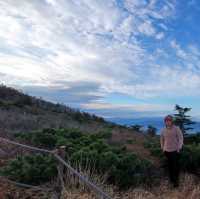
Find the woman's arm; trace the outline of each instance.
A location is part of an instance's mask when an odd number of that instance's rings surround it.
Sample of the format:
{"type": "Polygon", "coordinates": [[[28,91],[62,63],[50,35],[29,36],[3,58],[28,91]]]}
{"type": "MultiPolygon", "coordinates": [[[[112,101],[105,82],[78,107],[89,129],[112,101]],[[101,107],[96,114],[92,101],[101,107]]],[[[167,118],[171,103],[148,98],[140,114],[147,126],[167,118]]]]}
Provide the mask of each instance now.
{"type": "Polygon", "coordinates": [[[164,150],[164,140],[163,131],[161,131],[160,136],[160,145],[163,152],[164,150]]]}
{"type": "Polygon", "coordinates": [[[177,128],[177,132],[178,146],[178,153],[180,151],[183,145],[183,141],[184,137],[183,139],[183,134],[180,128],[178,126],[177,128]]]}

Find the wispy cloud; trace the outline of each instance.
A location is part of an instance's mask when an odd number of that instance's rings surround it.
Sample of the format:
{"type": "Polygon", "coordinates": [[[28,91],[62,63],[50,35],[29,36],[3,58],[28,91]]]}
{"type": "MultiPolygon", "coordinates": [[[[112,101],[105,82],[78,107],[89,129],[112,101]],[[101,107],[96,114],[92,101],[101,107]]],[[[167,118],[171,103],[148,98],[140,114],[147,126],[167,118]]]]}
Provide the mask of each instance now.
{"type": "Polygon", "coordinates": [[[130,104],[115,104],[100,102],[96,102],[94,103],[84,104],[82,105],[85,111],[86,110],[95,113],[97,113],[102,116],[108,118],[116,117],[117,118],[129,118],[148,117],[163,116],[167,113],[172,113],[173,111],[173,107],[171,104],[165,105],[145,104],[147,103],[141,104],[136,104],[138,105],[130,104]]]}
{"type": "Polygon", "coordinates": [[[99,99],[103,100],[103,96],[115,92],[142,99],[151,99],[160,96],[195,95],[199,96],[200,94],[196,89],[200,84],[200,77],[198,76],[199,66],[199,50],[197,46],[191,45],[184,49],[178,43],[174,37],[169,45],[164,41],[168,36],[168,22],[175,19],[177,2],[174,0],[161,1],[153,0],[130,0],[118,1],[113,0],[109,1],[105,0],[79,0],[75,1],[69,0],[56,0],[16,1],[9,0],[0,2],[0,78],[4,83],[16,86],[26,87],[33,90],[33,86],[41,93],[40,87],[45,87],[50,89],[51,97],[56,95],[56,89],[60,90],[64,89],[66,103],[71,103],[76,98],[81,96],[88,100],[76,101],[84,108],[94,105],[99,99]],[[172,48],[174,52],[173,56],[178,57],[179,61],[172,63],[170,57],[166,48],[172,48]],[[181,65],[182,61],[186,67],[184,71],[181,65]],[[87,85],[82,82],[90,82],[91,86],[87,85]],[[75,85],[80,85],[82,92],[75,85]],[[163,42],[163,47],[160,47],[160,42],[163,42]],[[87,92],[82,87],[88,88],[87,92]],[[95,90],[92,85],[96,85],[95,90]],[[87,93],[91,90],[91,94],[87,93]]]}

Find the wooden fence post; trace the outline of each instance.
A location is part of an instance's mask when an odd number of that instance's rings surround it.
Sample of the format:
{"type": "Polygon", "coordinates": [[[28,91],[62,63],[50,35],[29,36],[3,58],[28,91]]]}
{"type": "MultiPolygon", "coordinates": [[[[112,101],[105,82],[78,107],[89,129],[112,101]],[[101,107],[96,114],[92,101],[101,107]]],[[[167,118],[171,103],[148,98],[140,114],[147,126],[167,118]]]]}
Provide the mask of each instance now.
{"type": "Polygon", "coordinates": [[[47,154],[50,154],[54,156],[54,157],[58,162],[58,167],[57,165],[58,171],[58,178],[61,185],[62,186],[57,187],[56,185],[55,190],[56,193],[50,198],[53,199],[61,199],[64,194],[64,190],[66,194],[64,183],[63,176],[64,171],[63,173],[64,168],[67,168],[70,172],[71,173],[80,179],[82,183],[84,183],[91,189],[92,189],[98,198],[105,199],[112,199],[111,197],[104,192],[97,186],[88,180],[88,178],[82,175],[69,164],[64,160],[66,153],[65,155],[66,150],[64,149],[67,147],[63,146],[62,146],[58,149],[51,151],[44,149],[23,144],[10,140],[0,137],[0,142],[4,142],[15,145],[15,146],[19,146],[23,148],[47,154]]]}
{"type": "MultiPolygon", "coordinates": [[[[58,177],[60,188],[61,186],[60,190],[61,196],[62,194],[65,190],[65,186],[63,178],[64,168],[64,166],[60,161],[57,166],[58,173],[58,177]]],[[[65,152],[66,147],[64,146],[60,146],[57,150],[57,155],[59,155],[63,160],[65,159],[66,151],[65,152]]]]}

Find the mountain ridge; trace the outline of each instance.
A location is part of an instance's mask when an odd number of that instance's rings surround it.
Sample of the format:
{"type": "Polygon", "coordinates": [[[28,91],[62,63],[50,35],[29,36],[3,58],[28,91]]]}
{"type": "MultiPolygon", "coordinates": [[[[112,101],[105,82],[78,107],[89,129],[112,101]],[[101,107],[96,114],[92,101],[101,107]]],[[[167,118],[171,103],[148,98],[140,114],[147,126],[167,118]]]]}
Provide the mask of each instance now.
{"type": "Polygon", "coordinates": [[[100,130],[105,127],[109,126],[113,126],[112,122],[105,121],[104,118],[75,109],[62,104],[50,102],[43,99],[28,95],[14,88],[8,87],[4,85],[0,85],[0,130],[3,131],[16,132],[29,131],[41,129],[46,128],[79,128],[84,131],[89,132],[93,131],[100,130]]]}
{"type": "MultiPolygon", "coordinates": [[[[151,117],[153,118],[148,117],[145,117],[141,118],[110,118],[105,120],[112,122],[122,125],[128,126],[135,125],[135,124],[142,125],[145,129],[149,126],[147,125],[151,125],[157,128],[158,132],[157,133],[164,127],[163,117],[151,117]]],[[[192,126],[194,129],[189,133],[193,133],[200,132],[200,121],[194,121],[197,123],[192,126]]]]}

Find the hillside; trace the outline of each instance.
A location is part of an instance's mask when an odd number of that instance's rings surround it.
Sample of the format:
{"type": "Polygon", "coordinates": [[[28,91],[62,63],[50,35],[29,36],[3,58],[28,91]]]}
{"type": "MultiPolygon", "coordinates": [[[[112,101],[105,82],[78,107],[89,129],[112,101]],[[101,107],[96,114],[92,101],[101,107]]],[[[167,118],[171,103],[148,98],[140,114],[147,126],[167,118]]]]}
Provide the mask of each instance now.
{"type": "Polygon", "coordinates": [[[0,87],[0,124],[1,131],[10,132],[20,132],[36,130],[46,128],[79,128],[84,131],[89,132],[95,131],[113,124],[110,122],[105,122],[103,118],[92,115],[85,112],[81,112],[77,110],[58,103],[57,104],[33,97],[23,93],[24,92],[2,85],[0,87]]]}
{"type": "Polygon", "coordinates": [[[118,125],[114,123],[106,121],[102,118],[85,112],[81,112],[73,108],[58,103],[56,104],[25,94],[21,91],[15,89],[1,84],[0,89],[0,135],[9,135],[12,133],[24,132],[27,133],[32,131],[39,130],[47,128],[53,128],[57,129],[62,128],[78,128],[80,131],[88,133],[96,133],[100,132],[109,131],[112,133],[112,139],[109,141],[113,144],[118,145],[126,145],[129,150],[133,151],[143,157],[148,157],[154,162],[155,158],[151,156],[149,150],[145,149],[143,144],[148,137],[145,135],[128,128],[124,126],[118,125]],[[133,140],[135,144],[130,144],[128,140],[133,140]]]}
{"type": "MultiPolygon", "coordinates": [[[[200,135],[198,134],[188,140],[188,144],[184,147],[181,159],[181,163],[184,171],[181,176],[181,184],[179,188],[172,190],[165,174],[165,164],[163,154],[160,149],[159,136],[155,135],[150,135],[139,132],[127,127],[106,121],[102,118],[59,104],[57,104],[33,97],[15,89],[2,85],[0,88],[0,136],[9,138],[22,143],[50,150],[54,150],[62,145],[66,146],[66,160],[78,171],[104,186],[112,198],[122,198],[126,199],[131,198],[151,199],[158,198],[163,199],[167,198],[178,199],[182,199],[184,194],[191,199],[196,199],[199,192],[199,177],[195,174],[199,174],[200,150],[200,135]]],[[[43,156],[32,152],[15,147],[0,140],[0,169],[1,175],[10,175],[12,180],[35,185],[51,185],[48,180],[56,178],[55,164],[54,160],[47,156],[43,156]]],[[[0,177],[0,199],[3,197],[19,199],[24,198],[49,198],[53,193],[21,188],[0,177]]],[[[81,187],[78,181],[78,190],[71,187],[77,187],[77,182],[66,173],[66,185],[67,189],[66,198],[93,198],[85,187],[81,187]]]]}

